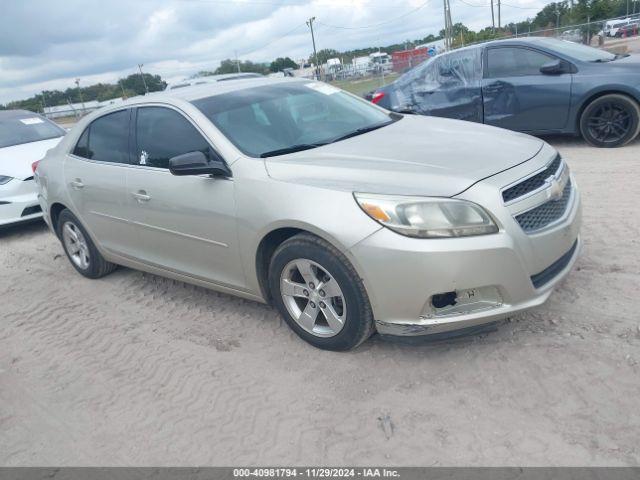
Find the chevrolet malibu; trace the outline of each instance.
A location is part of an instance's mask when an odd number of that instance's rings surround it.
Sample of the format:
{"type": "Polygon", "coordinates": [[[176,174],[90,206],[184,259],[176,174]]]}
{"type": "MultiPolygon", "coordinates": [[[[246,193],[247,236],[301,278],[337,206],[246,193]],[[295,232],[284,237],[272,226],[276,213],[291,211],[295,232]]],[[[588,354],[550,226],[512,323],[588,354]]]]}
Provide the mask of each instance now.
{"type": "Polygon", "coordinates": [[[0,111],[0,227],[37,219],[43,217],[37,196],[37,187],[34,181],[33,163],[43,158],[47,150],[55,146],[66,132],[49,120],[32,112],[21,110],[0,111]]]}
{"type": "Polygon", "coordinates": [[[550,145],[527,135],[463,121],[395,114],[326,84],[298,79],[260,78],[190,87],[136,98],[85,117],[37,166],[40,201],[47,222],[60,241],[74,269],[88,278],[100,278],[122,265],[274,305],[297,335],[318,348],[344,351],[358,346],[375,331],[387,336],[448,335],[455,331],[472,331],[481,325],[542,304],[571,269],[579,253],[580,199],[568,165],[550,145]]]}

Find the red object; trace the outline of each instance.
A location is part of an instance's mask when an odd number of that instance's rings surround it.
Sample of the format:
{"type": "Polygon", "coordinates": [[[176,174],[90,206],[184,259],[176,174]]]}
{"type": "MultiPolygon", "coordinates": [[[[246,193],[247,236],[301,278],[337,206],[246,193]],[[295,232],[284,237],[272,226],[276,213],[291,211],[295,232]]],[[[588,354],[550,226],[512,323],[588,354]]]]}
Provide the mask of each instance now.
{"type": "Polygon", "coordinates": [[[35,175],[37,168],[40,161],[40,160],[37,161],[32,163],[32,170],[35,175]]]}
{"type": "Polygon", "coordinates": [[[429,58],[428,48],[426,47],[416,49],[391,52],[393,66],[393,70],[397,72],[402,72],[411,68],[412,68],[425,60],[429,58]]]}
{"type": "Polygon", "coordinates": [[[375,92],[371,100],[372,102],[372,103],[376,104],[386,95],[382,92],[375,92]]]}

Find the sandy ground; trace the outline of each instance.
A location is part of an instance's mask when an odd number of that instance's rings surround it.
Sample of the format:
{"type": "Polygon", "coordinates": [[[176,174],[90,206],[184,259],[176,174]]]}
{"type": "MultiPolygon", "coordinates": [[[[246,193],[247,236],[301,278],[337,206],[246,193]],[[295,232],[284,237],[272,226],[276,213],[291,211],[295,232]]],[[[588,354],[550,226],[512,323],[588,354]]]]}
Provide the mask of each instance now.
{"type": "Polygon", "coordinates": [[[270,307],[123,268],[98,282],[84,279],[71,268],[56,240],[40,223],[11,229],[0,236],[0,465],[223,465],[246,464],[542,465],[640,465],[640,213],[640,143],[614,151],[591,149],[577,140],[549,139],[570,161],[584,198],[584,252],[575,270],[544,307],[505,322],[495,332],[444,343],[409,346],[373,338],[357,351],[343,354],[318,351],[296,338],[270,307]]]}

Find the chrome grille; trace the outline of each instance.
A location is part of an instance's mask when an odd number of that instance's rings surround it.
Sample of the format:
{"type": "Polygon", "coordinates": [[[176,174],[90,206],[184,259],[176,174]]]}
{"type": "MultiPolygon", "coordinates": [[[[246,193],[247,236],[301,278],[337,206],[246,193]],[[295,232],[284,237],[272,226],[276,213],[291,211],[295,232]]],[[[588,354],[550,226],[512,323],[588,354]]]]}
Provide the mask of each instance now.
{"type": "Polygon", "coordinates": [[[542,229],[560,219],[564,214],[567,208],[571,194],[572,187],[570,179],[568,180],[563,190],[562,197],[557,200],[551,200],[528,211],[518,215],[515,218],[523,230],[527,233],[532,233],[538,230],[542,229]]]}
{"type": "Polygon", "coordinates": [[[502,196],[505,203],[514,200],[540,188],[544,185],[546,180],[557,173],[561,165],[561,158],[558,154],[555,159],[542,171],[513,186],[506,189],[502,192],[502,196]]]}

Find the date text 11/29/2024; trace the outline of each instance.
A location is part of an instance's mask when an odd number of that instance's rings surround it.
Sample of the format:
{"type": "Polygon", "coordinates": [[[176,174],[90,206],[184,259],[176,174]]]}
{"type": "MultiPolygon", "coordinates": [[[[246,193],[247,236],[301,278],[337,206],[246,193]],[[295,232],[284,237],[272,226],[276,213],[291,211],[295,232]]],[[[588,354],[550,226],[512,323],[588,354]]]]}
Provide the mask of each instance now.
{"type": "Polygon", "coordinates": [[[296,477],[307,478],[397,478],[400,476],[398,471],[394,469],[382,468],[237,468],[233,470],[233,478],[253,477],[272,478],[294,478],[296,477]]]}

